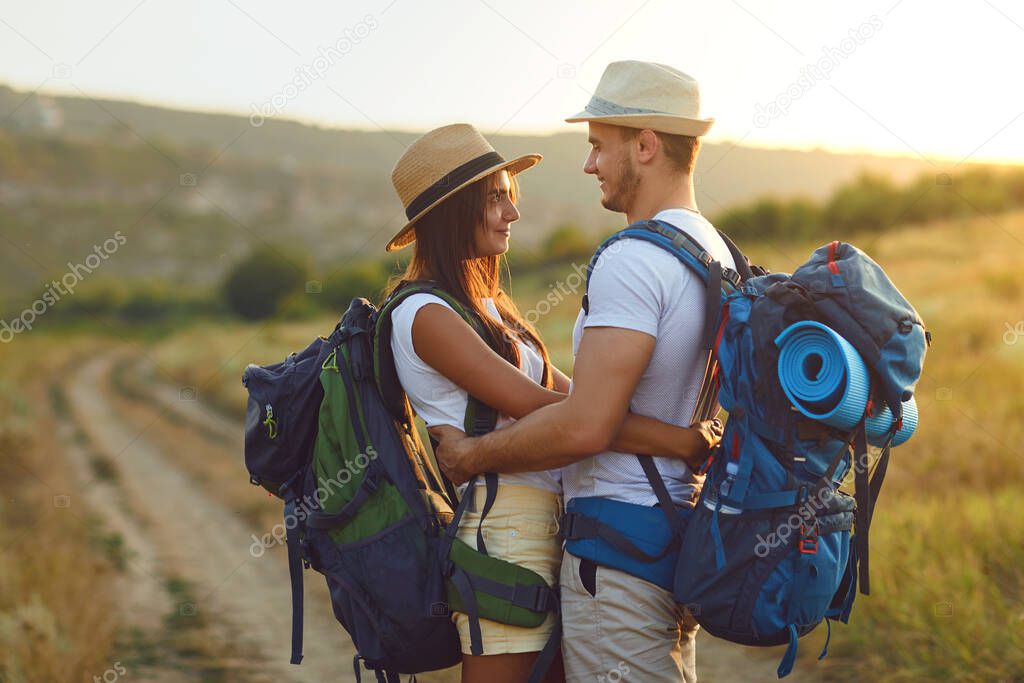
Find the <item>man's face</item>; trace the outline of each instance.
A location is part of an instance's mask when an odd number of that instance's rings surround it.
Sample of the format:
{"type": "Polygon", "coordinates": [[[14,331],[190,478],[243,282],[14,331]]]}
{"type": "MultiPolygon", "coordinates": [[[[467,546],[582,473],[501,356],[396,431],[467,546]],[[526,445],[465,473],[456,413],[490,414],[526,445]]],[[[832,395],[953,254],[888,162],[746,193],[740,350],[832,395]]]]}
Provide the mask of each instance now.
{"type": "Polygon", "coordinates": [[[595,175],[599,181],[602,194],[601,202],[604,207],[615,212],[627,213],[635,201],[640,182],[638,167],[634,157],[636,139],[625,139],[621,127],[589,121],[589,141],[591,149],[584,166],[584,173],[595,175]]]}

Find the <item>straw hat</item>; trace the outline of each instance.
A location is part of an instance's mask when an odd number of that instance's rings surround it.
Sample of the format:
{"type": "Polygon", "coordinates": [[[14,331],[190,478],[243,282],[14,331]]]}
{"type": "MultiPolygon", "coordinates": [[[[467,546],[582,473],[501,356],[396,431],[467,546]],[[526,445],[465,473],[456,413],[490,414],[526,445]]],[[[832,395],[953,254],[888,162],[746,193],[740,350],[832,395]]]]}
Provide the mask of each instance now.
{"type": "Polygon", "coordinates": [[[714,118],[700,118],[700,100],[698,84],[694,78],[669,66],[642,61],[621,61],[611,63],[607,66],[592,98],[583,111],[565,120],[569,122],[593,121],[633,128],[647,128],[664,133],[691,136],[702,136],[710,130],[714,118]]]}
{"type": "Polygon", "coordinates": [[[415,141],[397,162],[392,172],[392,182],[404,206],[408,222],[385,246],[388,252],[403,248],[415,240],[414,223],[445,199],[470,184],[500,170],[506,170],[513,175],[536,165],[543,157],[538,154],[529,154],[507,162],[474,127],[468,124],[452,124],[428,132],[415,141]]]}

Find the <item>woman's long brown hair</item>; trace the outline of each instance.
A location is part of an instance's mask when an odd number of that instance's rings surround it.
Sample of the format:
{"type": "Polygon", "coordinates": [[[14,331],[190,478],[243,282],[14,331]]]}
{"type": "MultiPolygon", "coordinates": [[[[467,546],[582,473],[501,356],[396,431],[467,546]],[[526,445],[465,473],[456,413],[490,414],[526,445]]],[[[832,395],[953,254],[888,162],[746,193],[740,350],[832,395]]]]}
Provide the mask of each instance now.
{"type": "MultiPolygon", "coordinates": [[[[497,186],[497,172],[465,187],[446,199],[418,221],[414,227],[416,236],[413,255],[403,274],[392,278],[385,291],[389,296],[403,280],[431,280],[479,316],[490,339],[490,346],[509,363],[520,368],[520,352],[510,333],[522,341],[529,342],[538,350],[544,361],[543,386],[553,389],[553,379],[548,352],[534,327],[525,320],[514,303],[501,286],[501,255],[475,257],[474,252],[476,234],[484,220],[487,197],[497,186]],[[503,321],[504,326],[485,311],[480,298],[492,297],[503,321]]],[[[519,190],[515,177],[510,174],[512,202],[517,201],[519,190]]]]}

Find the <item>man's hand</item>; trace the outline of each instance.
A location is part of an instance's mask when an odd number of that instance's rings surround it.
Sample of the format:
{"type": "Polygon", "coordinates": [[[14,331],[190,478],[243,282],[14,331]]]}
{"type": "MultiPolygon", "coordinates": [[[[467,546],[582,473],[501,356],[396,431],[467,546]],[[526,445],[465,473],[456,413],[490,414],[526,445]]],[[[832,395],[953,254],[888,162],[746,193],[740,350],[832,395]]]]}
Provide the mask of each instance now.
{"type": "Polygon", "coordinates": [[[441,469],[454,485],[460,485],[469,480],[472,476],[481,473],[473,469],[472,457],[474,438],[469,437],[462,431],[448,425],[438,425],[428,428],[429,435],[439,443],[435,446],[435,455],[441,469]]]}

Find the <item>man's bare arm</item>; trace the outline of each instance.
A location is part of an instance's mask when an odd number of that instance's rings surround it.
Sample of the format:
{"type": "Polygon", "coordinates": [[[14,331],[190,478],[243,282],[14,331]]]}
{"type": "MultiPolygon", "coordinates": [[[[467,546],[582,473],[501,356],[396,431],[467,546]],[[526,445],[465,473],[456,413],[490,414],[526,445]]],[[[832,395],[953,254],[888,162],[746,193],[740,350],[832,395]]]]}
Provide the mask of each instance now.
{"type": "Polygon", "coordinates": [[[514,424],[481,437],[460,439],[458,429],[432,428],[431,433],[441,441],[437,457],[454,481],[463,481],[473,474],[486,471],[503,472],[539,471],[567,465],[606,450],[616,437],[627,415],[631,397],[653,353],[656,338],[645,333],[615,327],[590,327],[585,329],[576,358],[572,388],[565,400],[541,408],[524,417],[514,424]]]}

